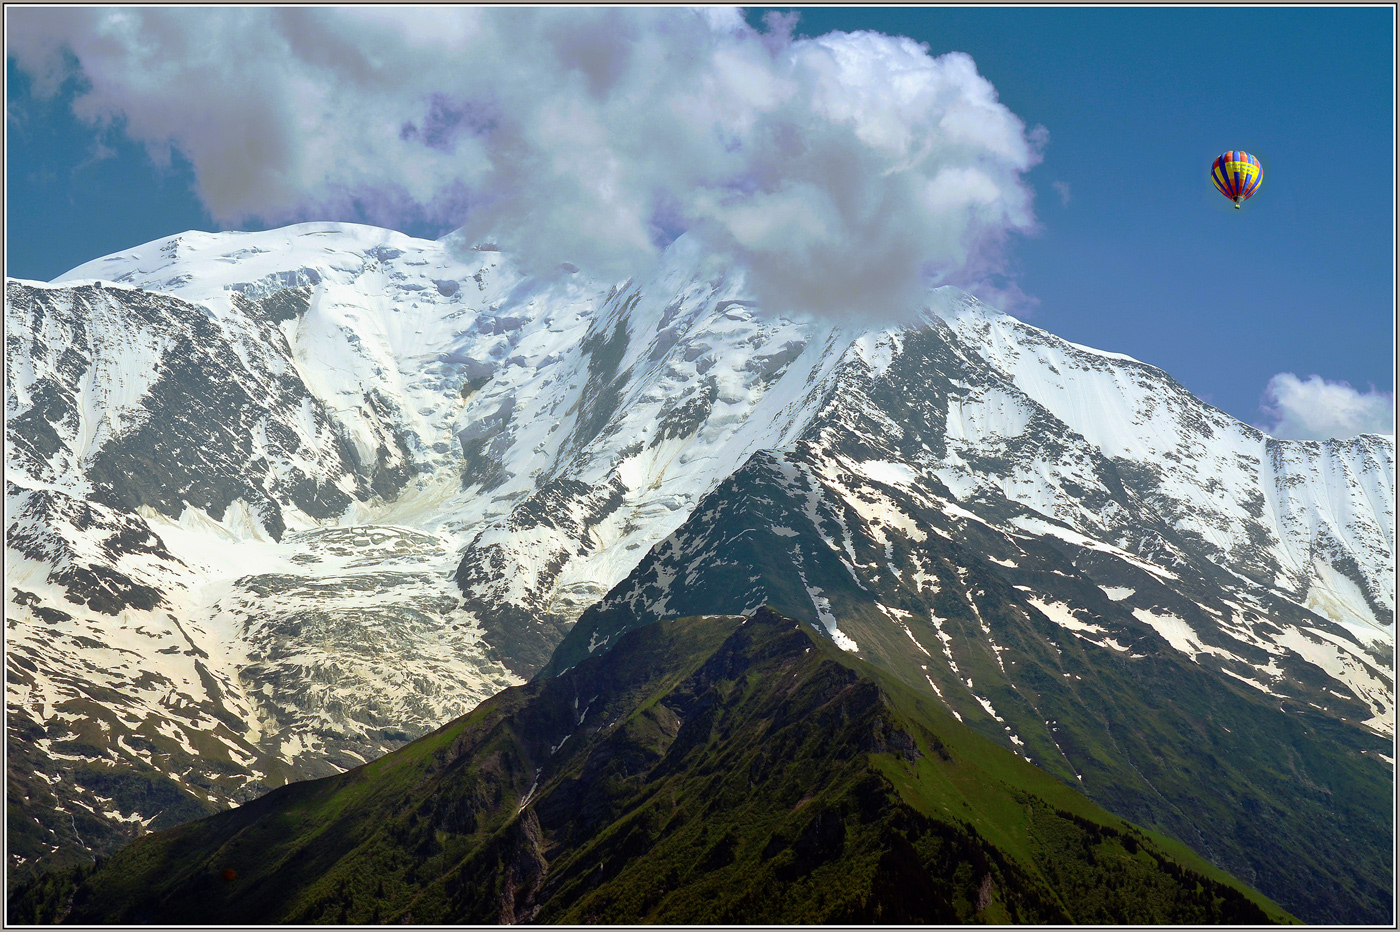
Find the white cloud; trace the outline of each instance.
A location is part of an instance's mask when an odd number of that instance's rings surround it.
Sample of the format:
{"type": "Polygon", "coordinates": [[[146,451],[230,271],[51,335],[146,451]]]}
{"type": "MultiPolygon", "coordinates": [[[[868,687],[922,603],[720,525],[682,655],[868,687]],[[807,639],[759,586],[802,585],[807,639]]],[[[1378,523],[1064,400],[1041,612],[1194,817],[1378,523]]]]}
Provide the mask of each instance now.
{"type": "Polygon", "coordinates": [[[1056,191],[1060,198],[1063,207],[1069,205],[1071,198],[1071,192],[1069,183],[1064,181],[1053,181],[1052,188],[1056,191]]]}
{"type": "Polygon", "coordinates": [[[1044,129],[1027,131],[965,54],[935,57],[913,40],[866,32],[793,40],[791,18],[769,17],[767,32],[756,32],[734,8],[231,8],[53,7],[8,10],[7,51],[45,94],[57,89],[74,57],[88,87],[73,107],[82,118],[122,130],[160,159],[176,148],[194,165],[200,195],[216,220],[232,226],[253,217],[269,223],[364,214],[387,227],[417,220],[464,225],[469,239],[489,237],[538,270],[568,261],[603,274],[631,275],[683,230],[748,268],[755,296],[771,311],[906,314],[930,282],[980,289],[1002,274],[1007,237],[1034,229],[1030,191],[1021,176],[1039,161],[1044,129]]]}
{"type": "Polygon", "coordinates": [[[1260,410],[1272,420],[1272,425],[1261,425],[1261,429],[1280,439],[1315,440],[1352,437],[1364,433],[1394,434],[1395,415],[1393,394],[1379,391],[1359,392],[1345,382],[1331,382],[1314,375],[1303,381],[1291,372],[1273,375],[1266,388],[1260,410]]]}

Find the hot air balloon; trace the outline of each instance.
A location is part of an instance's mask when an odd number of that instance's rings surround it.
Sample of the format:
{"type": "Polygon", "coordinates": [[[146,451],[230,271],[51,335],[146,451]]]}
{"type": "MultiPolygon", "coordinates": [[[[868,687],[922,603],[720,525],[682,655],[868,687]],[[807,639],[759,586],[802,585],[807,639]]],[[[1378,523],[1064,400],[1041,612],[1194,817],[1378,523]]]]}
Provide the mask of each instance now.
{"type": "Polygon", "coordinates": [[[1211,175],[1216,188],[1225,196],[1233,200],[1236,209],[1240,209],[1242,201],[1251,197],[1258,189],[1262,176],[1262,170],[1258,159],[1249,153],[1242,151],[1227,151],[1218,157],[1213,163],[1211,175]]]}

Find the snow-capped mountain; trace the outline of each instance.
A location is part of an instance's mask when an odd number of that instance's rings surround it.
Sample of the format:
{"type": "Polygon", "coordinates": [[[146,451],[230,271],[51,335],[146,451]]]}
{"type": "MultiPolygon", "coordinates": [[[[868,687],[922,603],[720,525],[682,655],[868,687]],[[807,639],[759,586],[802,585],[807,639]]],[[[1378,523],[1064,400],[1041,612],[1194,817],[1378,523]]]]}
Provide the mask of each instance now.
{"type": "MultiPolygon", "coordinates": [[[[919,325],[887,329],[763,316],[747,297],[742,271],[721,267],[683,236],[646,277],[615,284],[563,265],[550,277],[524,277],[491,243],[432,242],[349,224],[305,224],[262,233],[182,234],[84,265],[53,283],[7,282],[7,704],[23,737],[34,844],[11,852],[30,861],[90,848],[178,812],[233,803],[289,777],[323,773],[378,755],[539,670],[585,608],[608,597],[571,639],[595,650],[618,627],[678,611],[687,586],[725,562],[734,540],[694,547],[706,497],[768,469],[800,511],[755,530],[779,544],[817,529],[818,550],[791,560],[811,619],[966,714],[981,693],[920,666],[952,646],[904,617],[947,584],[917,546],[939,535],[982,534],[1000,560],[1045,547],[1098,561],[1097,597],[1025,593],[1019,602],[1105,653],[1141,636],[1162,639],[1184,663],[1300,703],[1363,734],[1393,734],[1394,441],[1386,436],[1318,444],[1276,441],[1198,401],[1156,368],[1066,342],[946,288],[932,293],[919,325]],[[835,578],[878,593],[841,603],[835,578]],[[914,603],[877,594],[894,578],[914,603]],[[840,620],[862,600],[859,630],[840,620]]],[[[775,596],[771,583],[735,578],[729,612],[775,596]]]]}
{"type": "MultiPolygon", "coordinates": [[[[1137,529],[1114,544],[991,490],[958,498],[941,479],[919,428],[942,421],[902,409],[939,396],[945,342],[928,333],[905,335],[905,349],[917,365],[852,383],[789,450],[760,452],[703,500],[685,523],[571,629],[545,672],[554,676],[652,620],[769,605],[826,633],[838,646],[880,666],[966,723],[1115,811],[1184,839],[1224,867],[1313,921],[1361,924],[1388,917],[1393,701],[1390,655],[1370,640],[1224,568],[1142,502],[1124,468],[1076,445],[1063,423],[1025,445],[1062,463],[1079,460],[1097,516],[1125,510],[1139,516],[1137,529]]],[[[977,371],[960,359],[957,372],[977,371]]]]}
{"type": "Polygon", "coordinates": [[[523,280],[495,250],[421,241],[366,227],[316,224],[257,234],[185,234],[88,265],[55,284],[8,282],[7,322],[9,685],[12,720],[24,723],[35,774],[23,791],[45,804],[41,843],[18,857],[44,858],[55,845],[100,848],[106,832],[159,822],[169,805],[226,805],[292,775],[316,774],[376,756],[539,668],[576,615],[681,521],[695,500],[753,450],[782,441],[766,389],[806,336],[796,324],[755,319],[718,270],[701,280],[693,254],[660,271],[646,303],[673,343],[684,326],[688,343],[634,376],[618,377],[640,295],[563,270],[554,281],[523,280]],[[174,780],[138,802],[87,775],[89,764],[139,782],[174,780]]]}

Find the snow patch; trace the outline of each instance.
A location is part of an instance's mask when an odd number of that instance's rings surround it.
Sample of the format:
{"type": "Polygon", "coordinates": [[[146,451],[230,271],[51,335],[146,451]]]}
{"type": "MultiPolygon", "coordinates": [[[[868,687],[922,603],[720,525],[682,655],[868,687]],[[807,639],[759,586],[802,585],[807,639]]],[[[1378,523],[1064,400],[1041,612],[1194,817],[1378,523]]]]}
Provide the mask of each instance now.
{"type": "Polygon", "coordinates": [[[881,460],[861,461],[855,464],[855,470],[867,478],[885,485],[906,487],[915,485],[917,477],[913,470],[905,464],[901,463],[881,460]]]}

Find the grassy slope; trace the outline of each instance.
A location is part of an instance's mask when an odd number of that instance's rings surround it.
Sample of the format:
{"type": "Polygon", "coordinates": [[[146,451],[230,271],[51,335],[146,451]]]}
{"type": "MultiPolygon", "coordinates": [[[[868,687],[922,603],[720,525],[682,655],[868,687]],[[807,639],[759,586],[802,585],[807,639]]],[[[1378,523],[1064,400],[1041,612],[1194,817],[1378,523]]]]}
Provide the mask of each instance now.
{"type": "MultiPolygon", "coordinates": [[[[1316,922],[1339,924],[1381,921],[1393,912],[1392,772],[1376,755],[1387,747],[1385,739],[1292,700],[1276,698],[1231,678],[1208,656],[1199,664],[1177,651],[1105,594],[1102,585],[1134,589],[1141,601],[1187,620],[1198,633],[1213,630],[1212,610],[1245,621],[1222,600],[1221,578],[1185,571],[1175,591],[1130,563],[1040,540],[1008,538],[975,521],[954,524],[946,513],[890,486],[878,490],[921,527],[943,530],[919,542],[872,532],[859,513],[840,503],[849,537],[831,520],[822,525],[825,535],[852,548],[853,577],[806,516],[806,495],[792,492],[770,455],[759,454],[701,505],[677,534],[681,549],[659,547],[564,637],[548,669],[556,671],[589,655],[588,647],[649,620],[646,613],[662,599],[661,579],[675,580],[665,591],[666,611],[692,615],[732,611],[759,598],[786,614],[820,626],[805,580],[818,581],[843,631],[860,644],[860,657],[919,690],[938,689],[973,729],[1020,753],[1110,811],[1179,839],[1226,871],[1316,922]],[[1044,616],[1027,597],[1088,608],[1080,617],[1102,625],[1127,651],[1092,645],[1044,616]],[[795,537],[762,533],[762,529],[798,529],[795,537]],[[691,560],[721,552],[695,570],[691,560]],[[925,588],[921,573],[942,581],[925,588]]],[[[1329,689],[1326,678],[1308,685],[1294,679],[1317,669],[1302,662],[1290,671],[1283,691],[1329,689]]],[[[1253,663],[1268,663],[1270,655],[1245,651],[1253,663]]]]}
{"type": "MultiPolygon", "coordinates": [[[[384,758],[338,777],[287,786],[241,808],[142,839],[81,880],[67,921],[116,922],[656,922],[683,923],[847,922],[1199,922],[1289,920],[1279,908],[1227,879],[1183,847],[1128,826],[1054,779],[959,724],[920,697],[780,615],[762,612],[741,626],[735,618],[688,619],[640,628],[561,677],[507,690],[468,715],[384,758]]],[[[12,900],[12,922],[49,918],[67,894],[51,882],[49,889],[12,900]]]]}

